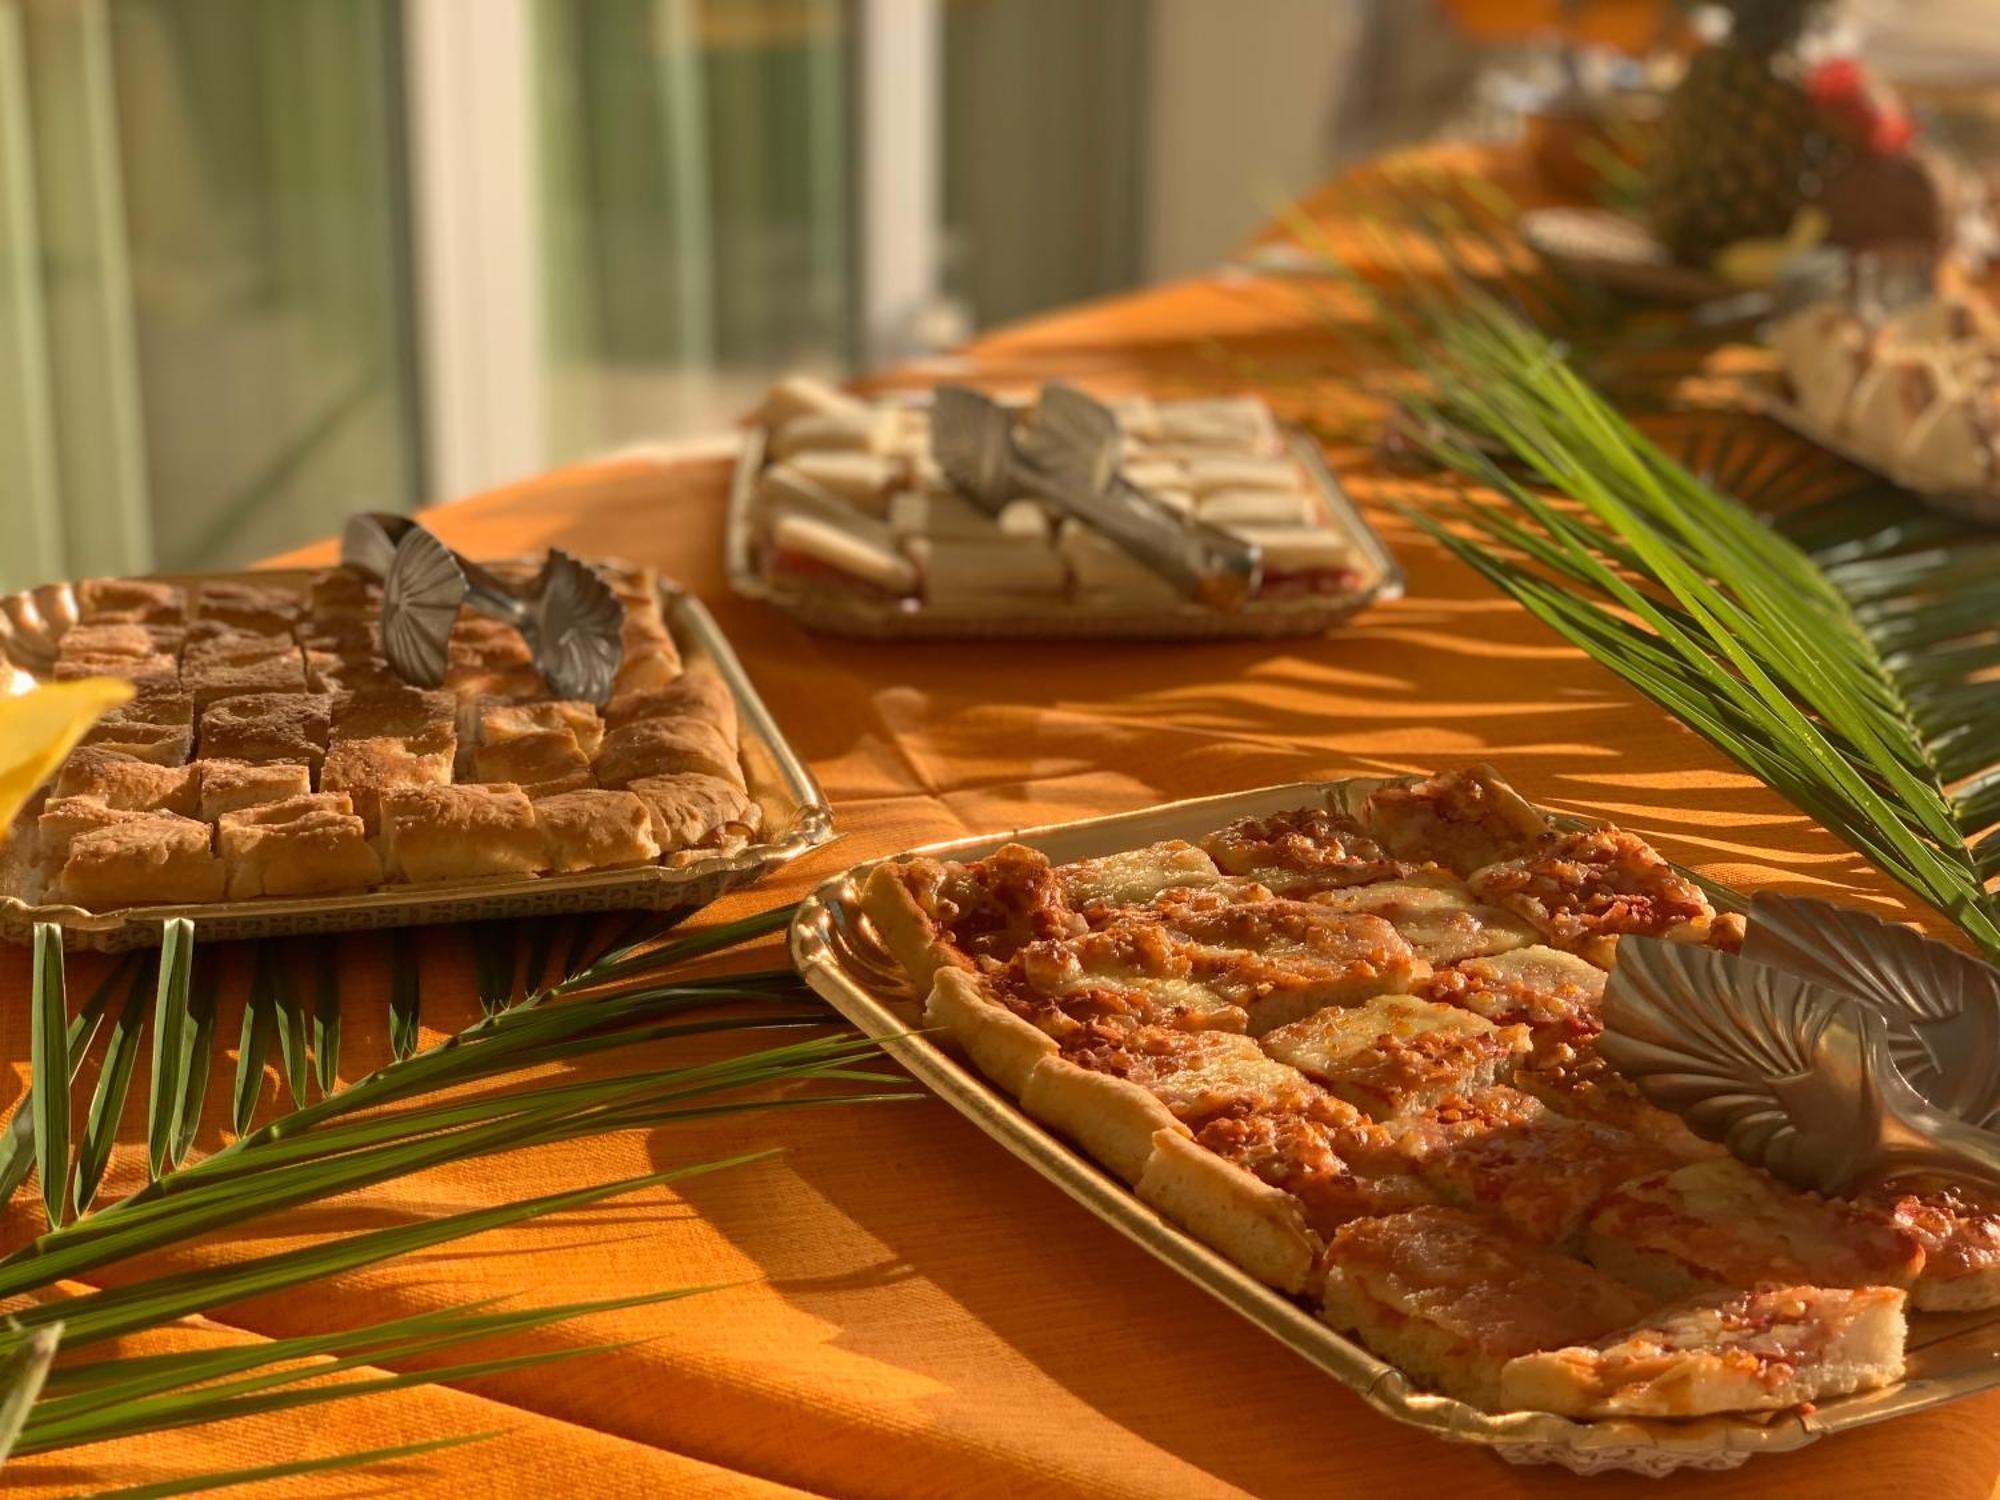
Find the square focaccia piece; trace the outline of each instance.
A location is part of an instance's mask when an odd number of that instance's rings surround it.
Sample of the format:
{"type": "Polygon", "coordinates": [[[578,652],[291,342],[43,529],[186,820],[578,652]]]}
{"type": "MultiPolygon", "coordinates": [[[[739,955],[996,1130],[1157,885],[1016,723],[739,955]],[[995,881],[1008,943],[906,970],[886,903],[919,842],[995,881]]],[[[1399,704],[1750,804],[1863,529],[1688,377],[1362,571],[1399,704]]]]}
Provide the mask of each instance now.
{"type": "Polygon", "coordinates": [[[715,671],[698,667],[681,674],[662,687],[636,690],[613,697],[605,710],[605,723],[613,730],[644,720],[698,720],[715,727],[732,746],[738,743],[740,730],[734,695],[715,671]]]}
{"type": "Polygon", "coordinates": [[[335,740],[330,746],[319,778],[323,791],[347,794],[372,838],[382,832],[383,800],[399,789],[449,785],[451,781],[452,757],[446,748],[418,749],[402,738],[377,737],[335,740]]]}
{"type": "Polygon", "coordinates": [[[390,877],[415,882],[539,874],[549,866],[546,845],[532,802],[519,787],[439,785],[393,789],[383,795],[382,820],[390,877]]]}
{"type": "Polygon", "coordinates": [[[1411,782],[1393,782],[1362,791],[1353,810],[1364,829],[1395,857],[1414,862],[1435,862],[1463,876],[1494,862],[1527,855],[1552,832],[1546,818],[1507,784],[1492,767],[1483,765],[1411,782]]]}
{"type": "Polygon", "coordinates": [[[1369,913],[1388,921],[1420,957],[1433,965],[1450,964],[1467,958],[1495,954],[1534,943],[1539,933],[1526,919],[1479,901],[1458,878],[1442,870],[1419,871],[1403,879],[1318,892],[1308,899],[1331,910],[1369,913]]]}
{"type": "Polygon", "coordinates": [[[593,783],[591,764],[571,730],[561,727],[537,731],[477,747],[472,752],[473,779],[480,782],[519,785],[535,798],[592,787],[593,783]]]}
{"type": "Polygon", "coordinates": [[[1197,891],[1174,893],[1132,921],[1158,920],[1173,934],[1196,945],[1196,975],[1245,1012],[1250,1033],[1258,1036],[1328,1006],[1352,1005],[1375,995],[1404,992],[1431,970],[1389,922],[1370,914],[1338,911],[1312,903],[1279,899],[1239,900],[1232,893],[1197,891]]]}
{"type": "Polygon", "coordinates": [[[503,745],[522,738],[553,731],[568,731],[585,757],[595,757],[602,743],[606,723],[591,704],[572,700],[550,700],[522,703],[494,700],[468,705],[468,731],[464,736],[475,749],[503,745]]]}
{"type": "Polygon", "coordinates": [[[96,677],[116,678],[129,682],[142,691],[175,690],[180,684],[179,669],[174,658],[165,652],[143,657],[66,656],[57,659],[52,675],[57,682],[96,677]]]}
{"type": "Polygon", "coordinates": [[[331,697],[330,743],[358,740],[389,739],[400,741],[415,753],[455,754],[457,702],[450,693],[404,685],[341,692],[331,697]]]}
{"type": "Polygon", "coordinates": [[[1075,1140],[1095,1158],[1129,1182],[1137,1183],[1154,1151],[1156,1134],[1163,1129],[1187,1135],[1189,1125],[1226,1113],[1301,1108],[1321,1092],[1295,1071],[1266,1057],[1252,1039],[1236,1034],[1141,1027],[1105,1036],[1078,1038],[1058,1056],[1045,1057],[1029,1069],[1021,1091],[1021,1106],[1031,1116],[1075,1140]]]}
{"type": "Polygon", "coordinates": [[[257,763],[273,761],[302,763],[317,769],[324,756],[328,739],[330,700],[324,695],[301,693],[254,693],[231,696],[210,703],[201,711],[198,748],[203,759],[225,759],[257,763]]]}
{"type": "Polygon", "coordinates": [[[290,589],[219,580],[202,584],[196,594],[194,614],[201,620],[220,623],[233,629],[277,635],[289,633],[301,614],[300,597],[290,589]]]}
{"type": "Polygon", "coordinates": [[[1894,1228],[1915,1238],[1925,1249],[1924,1267],[1911,1290],[1911,1305],[1919,1310],[1960,1311],[2000,1307],[2000,1202],[1970,1186],[1929,1179],[1906,1180],[1890,1183],[1860,1196],[1855,1203],[1864,1212],[1882,1215],[1894,1228]]]}
{"type": "Polygon", "coordinates": [[[97,578],[81,580],[75,588],[80,618],[86,622],[124,622],[174,625],[186,618],[186,596],[182,588],[148,579],[97,578]]]}
{"type": "Polygon", "coordinates": [[[79,744],[113,750],[162,765],[179,765],[189,760],[193,752],[193,722],[192,699],[175,687],[138,692],[132,699],[105,714],[85,732],[79,744]]]}
{"type": "Polygon", "coordinates": [[[174,625],[153,625],[128,622],[79,623],[64,632],[57,640],[57,660],[147,659],[158,655],[177,656],[185,640],[184,628],[174,625]]]}
{"type": "Polygon", "coordinates": [[[95,796],[51,796],[44,804],[37,820],[37,859],[47,877],[58,876],[67,860],[71,845],[77,837],[115,824],[135,822],[174,815],[139,809],[116,808],[95,796]]]}
{"type": "Polygon", "coordinates": [[[72,752],[58,772],[52,794],[56,798],[89,797],[121,810],[167,812],[190,817],[197,809],[196,771],[192,765],[163,765],[141,759],[109,747],[83,747],[72,752]]]}
{"type": "Polygon", "coordinates": [[[1494,1213],[1531,1240],[1558,1246],[1570,1245],[1608,1194],[1631,1179],[1682,1165],[1672,1154],[1620,1130],[1556,1115],[1531,1096],[1501,1085],[1446,1099],[1397,1131],[1397,1146],[1423,1180],[1448,1202],[1494,1213]]]}
{"type": "Polygon", "coordinates": [[[211,849],[211,831],[208,824],[176,815],[151,814],[77,833],[70,842],[55,889],[60,898],[99,911],[136,904],[199,903],[221,899],[224,890],[223,867],[211,849]]]}
{"type": "Polygon", "coordinates": [[[1080,912],[1092,907],[1110,909],[1147,904],[1170,890],[1199,888],[1217,883],[1221,874],[1204,851],[1182,840],[1170,840],[1137,849],[1068,863],[1056,868],[1066,903],[1080,912]]]}
{"type": "Polygon", "coordinates": [[[204,660],[196,663],[193,646],[182,665],[182,682],[199,711],[214,703],[241,694],[276,695],[305,695],[307,688],[303,654],[297,646],[283,650],[236,660],[204,660]]]}
{"type": "Polygon", "coordinates": [[[1305,807],[1241,819],[1202,840],[1202,846],[1223,873],[1254,880],[1280,895],[1296,895],[1398,878],[1411,872],[1415,865],[1389,856],[1354,820],[1324,807],[1305,807]]]}
{"type": "Polygon", "coordinates": [[[559,872],[647,865],[657,859],[661,850],[652,833],[650,815],[644,802],[634,793],[592,789],[564,793],[535,800],[535,811],[549,851],[550,868],[559,872]]]}
{"type": "Polygon", "coordinates": [[[1497,1027],[1475,1014],[1400,994],[1374,997],[1357,1006],[1329,1008],[1267,1034],[1262,1041],[1269,1055],[1300,1069],[1336,1095],[1379,1120],[1432,1109],[1448,1095],[1462,1095],[1504,1080],[1529,1043],[1524,1027],[1497,1027]]]}
{"type": "Polygon", "coordinates": [[[1776,1284],[1836,1286],[1910,1286],[1922,1268],[1926,1253],[1916,1237],[1863,1210],[1800,1193],[1731,1158],[1718,1158],[1635,1179],[1608,1196],[1590,1221],[1584,1240],[1586,1256],[1606,1271],[1665,1299],[1712,1287],[1737,1288],[1776,1284]]]}
{"type": "Polygon", "coordinates": [[[916,993],[926,994],[939,966],[973,967],[980,959],[1004,963],[1026,943],[1079,934],[1086,924],[1065,902],[1059,875],[1043,853],[1021,844],[1009,844],[982,860],[967,863],[921,858],[879,863],[865,882],[860,905],[879,938],[905,972],[916,993]]]}
{"type": "Polygon", "coordinates": [[[645,720],[636,721],[606,734],[594,765],[599,782],[607,787],[622,788],[641,778],[696,771],[743,787],[745,780],[736,749],[714,725],[698,720],[645,720]]]}
{"type": "Polygon", "coordinates": [[[312,793],[310,766],[302,762],[252,762],[223,759],[199,762],[199,803],[201,816],[211,822],[218,821],[226,814],[251,807],[298,798],[312,793]]]}
{"type": "Polygon", "coordinates": [[[1637,1322],[1650,1305],[1642,1295],[1587,1265],[1514,1234],[1490,1218],[1449,1207],[1421,1207],[1398,1215],[1355,1220],[1334,1233],[1327,1247],[1330,1268],[1322,1292],[1322,1316],[1335,1327],[1358,1335],[1369,1348],[1424,1385],[1490,1411],[1502,1408],[1502,1372],[1510,1360],[1535,1351],[1590,1342],[1637,1322]]]}
{"type": "Polygon", "coordinates": [[[1601,967],[1610,967],[1618,938],[1627,934],[1699,942],[1705,937],[1715,912],[1703,892],[1636,836],[1607,826],[1563,835],[1526,856],[1500,862],[1474,872],[1467,882],[1476,897],[1530,921],[1548,944],[1580,955],[1601,967]]]}
{"type": "Polygon", "coordinates": [[[1780,1287],[1707,1296],[1651,1314],[1637,1326],[1591,1343],[1521,1355],[1503,1368],[1500,1387],[1506,1406],[1578,1417],[1692,1417],[1718,1413],[1785,1409],[1892,1384],[1904,1376],[1905,1294],[1896,1288],[1780,1287]]]}
{"type": "Polygon", "coordinates": [[[234,900],[359,892],[382,882],[383,870],[379,854],[368,839],[366,829],[343,794],[319,793],[248,807],[222,815],[218,825],[218,841],[227,871],[227,896],[234,900]]]}
{"type": "Polygon", "coordinates": [[[379,611],[381,591],[379,586],[346,566],[315,573],[309,584],[306,597],[305,616],[316,628],[337,622],[372,620],[379,611]]]}
{"type": "Polygon", "coordinates": [[[654,839],[662,852],[671,855],[703,850],[730,850],[748,842],[762,827],[763,807],[740,785],[696,772],[637,778],[625,789],[637,796],[648,811],[654,839]]]}

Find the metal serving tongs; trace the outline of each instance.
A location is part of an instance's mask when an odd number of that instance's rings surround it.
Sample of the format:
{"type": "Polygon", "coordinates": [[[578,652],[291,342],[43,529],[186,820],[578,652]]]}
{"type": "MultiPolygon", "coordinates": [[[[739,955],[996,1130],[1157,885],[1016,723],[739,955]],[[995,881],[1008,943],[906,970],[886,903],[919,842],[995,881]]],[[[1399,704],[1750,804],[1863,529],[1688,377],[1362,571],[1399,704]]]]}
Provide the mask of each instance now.
{"type": "Polygon", "coordinates": [[[1603,1055],[1656,1103],[1681,1115],[1699,1135],[1723,1142],[1735,1156],[1803,1187],[1838,1195],[1898,1176],[1925,1175],[2000,1187],[2000,971],[1938,942],[1869,915],[1817,901],[1764,895],[1752,903],[1741,957],[1700,946],[1642,938],[1622,938],[1604,999],[1603,1055]]]}
{"type": "Polygon", "coordinates": [[[1008,409],[982,393],[959,385],[936,387],[931,426],[934,456],[950,482],[977,505],[994,512],[1025,493],[1040,498],[1099,532],[1189,597],[1216,608],[1236,609],[1256,591],[1261,575],[1260,549],[1209,524],[1185,518],[1125,478],[1119,468],[1121,443],[1117,417],[1103,404],[1070,386],[1045,385],[1034,411],[1030,435],[1023,440],[1008,409]]]}
{"type": "Polygon", "coordinates": [[[452,628],[464,607],[517,629],[529,646],[536,669],[557,696],[601,705],[609,699],[622,655],[624,604],[595,570],[562,549],[550,548],[539,574],[521,590],[449,548],[419,523],[394,514],[361,512],[349,517],[342,534],[342,562],[382,582],[382,639],[384,654],[401,678],[418,686],[435,687],[445,679],[452,628]]]}

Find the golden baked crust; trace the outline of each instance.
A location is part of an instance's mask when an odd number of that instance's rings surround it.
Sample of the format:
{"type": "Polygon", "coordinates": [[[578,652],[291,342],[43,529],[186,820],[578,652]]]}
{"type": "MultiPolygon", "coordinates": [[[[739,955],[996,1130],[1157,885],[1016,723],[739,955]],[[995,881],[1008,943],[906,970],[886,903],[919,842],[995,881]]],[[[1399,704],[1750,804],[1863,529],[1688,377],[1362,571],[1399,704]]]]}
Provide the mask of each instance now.
{"type": "Polygon", "coordinates": [[[472,705],[470,741],[477,746],[498,745],[542,731],[569,731],[585,758],[594,757],[601,745],[606,723],[591,704],[576,701],[549,700],[524,703],[505,701],[480,702],[472,705]]]}
{"type": "Polygon", "coordinates": [[[447,785],[451,783],[452,758],[444,749],[419,750],[403,739],[381,737],[337,740],[329,748],[319,776],[323,790],[348,794],[371,837],[381,831],[383,798],[400,789],[447,785]]]}
{"type": "Polygon", "coordinates": [[[1482,765],[1410,783],[1389,783],[1370,792],[1359,805],[1359,822],[1394,856],[1412,861],[1441,863],[1463,877],[1496,861],[1526,855],[1551,831],[1545,818],[1500,777],[1492,767],[1482,765]]]}
{"type": "Polygon", "coordinates": [[[185,629],[176,625],[145,624],[134,622],[82,622],[62,633],[57,642],[58,659],[144,659],[160,655],[177,656],[185,641],[185,629]]]}
{"type": "Polygon", "coordinates": [[[566,727],[536,730],[480,745],[472,751],[473,779],[483,783],[519,784],[534,797],[578,790],[593,785],[590,759],[582,751],[574,733],[566,727]]]}
{"type": "Polygon", "coordinates": [[[1730,1411],[1779,1410],[1891,1384],[1904,1375],[1904,1293],[1892,1288],[1787,1287],[1703,1297],[1648,1317],[1642,1324],[1591,1344],[1518,1356],[1502,1370],[1501,1393],[1505,1405],[1581,1417],[1690,1417],[1730,1411]]]}
{"type": "Polygon", "coordinates": [[[331,696],[329,742],[385,738],[403,741],[412,751],[455,754],[457,704],[452,694],[398,683],[391,686],[345,690],[331,696]]]}
{"type": "Polygon", "coordinates": [[[1285,1292],[1306,1292],[1321,1245],[1297,1199],[1172,1130],[1162,1129],[1153,1136],[1153,1148],[1134,1188],[1139,1198],[1256,1277],[1285,1292]]]}
{"type": "Polygon", "coordinates": [[[380,882],[384,873],[380,856],[368,839],[362,820],[351,813],[346,796],[325,792],[249,807],[223,815],[218,826],[218,842],[226,870],[226,895],[232,900],[328,894],[364,890],[380,882]]]}
{"type": "Polygon", "coordinates": [[[174,658],[165,652],[136,657],[114,656],[59,656],[52,673],[57,682],[93,677],[114,677],[130,682],[142,690],[172,689],[180,684],[179,670],[174,658]]]}
{"type": "Polygon", "coordinates": [[[1892,1183],[1861,1195],[1855,1203],[1863,1212],[1881,1215],[1894,1229],[1915,1239],[1925,1250],[1923,1268],[1911,1290],[1911,1305],[1920,1310],[1959,1311],[2000,1307],[2000,1203],[1972,1188],[1943,1181],[1918,1179],[1892,1183]]]}
{"type": "Polygon", "coordinates": [[[1602,827],[1558,836],[1525,857],[1506,860],[1475,871],[1467,881],[1475,896],[1530,920],[1552,946],[1574,952],[1601,966],[1610,965],[1618,936],[1639,935],[1700,942],[1715,914],[1703,892],[1640,840],[1621,829],[1602,827]]]}
{"type": "Polygon", "coordinates": [[[97,796],[53,796],[45,803],[37,821],[37,855],[47,877],[58,876],[68,858],[71,845],[78,836],[115,824],[135,822],[170,815],[151,811],[113,807],[97,796]]]}
{"type": "Polygon", "coordinates": [[[1511,1235],[1492,1220],[1456,1208],[1422,1207],[1394,1216],[1355,1220],[1335,1232],[1328,1245],[1329,1272],[1322,1292],[1324,1317],[1337,1327],[1359,1333],[1371,1347],[1428,1384],[1476,1405],[1500,1408],[1502,1372],[1508,1361],[1526,1353],[1588,1342],[1632,1324],[1647,1310],[1647,1301],[1631,1288],[1531,1241],[1511,1235]]]}
{"type": "Polygon", "coordinates": [[[622,787],[643,778],[687,772],[709,775],[741,787],[746,783],[735,748],[714,725],[698,720],[637,720],[606,734],[594,765],[599,782],[607,787],[622,787]]]}
{"type": "Polygon", "coordinates": [[[86,622],[123,622],[177,624],[186,617],[186,599],[184,591],[178,587],[146,579],[95,578],[80,580],[75,588],[80,618],[86,622]]]}
{"type": "Polygon", "coordinates": [[[1407,861],[1392,858],[1353,820],[1324,808],[1307,807],[1241,819],[1203,840],[1202,846],[1223,873],[1254,879],[1281,895],[1296,895],[1402,877],[1414,869],[1407,861]]]}
{"type": "Polygon", "coordinates": [[[74,836],[54,891],[57,897],[97,911],[148,903],[199,903],[221,899],[224,887],[222,865],[211,851],[209,825],[177,815],[154,815],[113,823],[74,836]]]}
{"type": "Polygon", "coordinates": [[[625,788],[640,798],[651,818],[653,834],[662,851],[668,854],[707,848],[724,848],[749,840],[762,825],[762,808],[742,787],[723,779],[695,772],[637,778],[625,788]]]}
{"type": "Polygon", "coordinates": [[[262,804],[286,801],[312,793],[311,768],[303,762],[251,762],[227,760],[205,760],[199,764],[199,811],[202,818],[213,823],[226,814],[262,804]]]}
{"type": "Polygon", "coordinates": [[[198,664],[184,659],[181,679],[198,709],[203,710],[215,702],[241,694],[274,694],[303,695],[306,691],[304,658],[296,646],[287,651],[235,661],[208,661],[198,664]]]}
{"type": "Polygon", "coordinates": [[[301,693],[247,693],[219,699],[202,708],[197,743],[202,759],[226,759],[256,763],[270,761],[299,762],[317,768],[324,756],[328,738],[330,701],[325,695],[301,693]]]}
{"type": "Polygon", "coordinates": [[[196,769],[187,765],[162,765],[140,759],[107,746],[77,748],[65,761],[56,778],[52,794],[56,798],[93,797],[114,808],[191,815],[197,810],[196,769]]]}
{"type": "Polygon", "coordinates": [[[1263,1038],[1265,1050],[1319,1082],[1333,1094],[1380,1120],[1430,1109],[1447,1096],[1470,1093],[1507,1076],[1515,1057],[1528,1049],[1525,1027],[1497,1027],[1474,1013],[1428,1002],[1406,994],[1379,995],[1352,1007],[1331,1007],[1270,1032],[1263,1038]]]}
{"type": "Polygon", "coordinates": [[[650,815],[643,800],[629,792],[592,789],[568,792],[535,800],[535,812],[549,851],[550,868],[559,872],[647,864],[658,858],[661,850],[653,835],[650,815]]]}
{"type": "Polygon", "coordinates": [[[606,725],[615,730],[646,719],[697,719],[714,725],[732,747],[738,743],[738,719],[733,695],[717,673],[704,667],[685,672],[659,687],[631,689],[613,697],[603,714],[606,725]]]}
{"type": "Polygon", "coordinates": [[[299,598],[293,590],[229,581],[211,581],[200,586],[194,599],[194,613],[200,620],[218,622],[238,629],[275,634],[287,633],[300,614],[299,598]]]}
{"type": "Polygon", "coordinates": [[[548,865],[546,846],[529,797],[518,787],[475,785],[444,785],[394,788],[383,795],[382,818],[388,868],[394,877],[416,882],[540,874],[548,865]]]}
{"type": "Polygon", "coordinates": [[[1909,1286],[1923,1267],[1926,1252],[1916,1237],[1874,1214],[1791,1190],[1732,1158],[1719,1158],[1636,1179],[1611,1194],[1590,1220],[1584,1247],[1592,1262],[1663,1297],[1679,1296],[1708,1286],[1743,1287],[1774,1284],[1834,1286],[1909,1286]]]}
{"type": "Polygon", "coordinates": [[[1323,1092],[1299,1070],[1266,1054],[1253,1038],[1214,1030],[1192,1031],[1145,1026],[1119,1029],[1090,1029],[1062,1044],[1063,1058],[1088,1072],[1128,1080],[1158,1098],[1175,1118],[1196,1125],[1220,1115],[1304,1109],[1323,1092]]]}

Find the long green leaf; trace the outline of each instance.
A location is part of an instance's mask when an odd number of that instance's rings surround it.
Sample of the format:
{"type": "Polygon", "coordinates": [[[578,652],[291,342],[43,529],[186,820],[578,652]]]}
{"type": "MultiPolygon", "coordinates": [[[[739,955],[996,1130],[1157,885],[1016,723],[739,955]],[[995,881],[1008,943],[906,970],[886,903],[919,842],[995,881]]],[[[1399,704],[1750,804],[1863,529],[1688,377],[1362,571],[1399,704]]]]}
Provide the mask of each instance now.
{"type": "Polygon", "coordinates": [[[238,1055],[232,1104],[232,1129],[238,1137],[250,1130],[262,1090],[269,1041],[274,1024],[270,971],[273,945],[269,941],[258,943],[253,959],[252,979],[245,1003],[239,1036],[238,1055]]]}
{"type": "Polygon", "coordinates": [[[57,1229],[66,1221],[69,1178],[71,1063],[67,1043],[69,1028],[61,927],[51,923],[36,923],[33,930],[31,1062],[36,1166],[42,1185],[44,1207],[49,1225],[57,1229]]]}
{"type": "Polygon", "coordinates": [[[46,1382],[61,1340],[63,1326],[58,1322],[38,1330],[12,1347],[0,1361],[0,1465],[12,1455],[46,1382]]]}
{"type": "Polygon", "coordinates": [[[169,919],[163,931],[154,1022],[148,1136],[149,1160],[152,1177],[159,1179],[173,1164],[172,1155],[180,1093],[177,1071],[182,1053],[182,1037],[186,1022],[194,945],[194,926],[186,918],[169,919]]]}
{"type": "Polygon", "coordinates": [[[149,971],[145,965],[134,965],[126,1000],[110,1035],[86,1119],[84,1135],[77,1152],[75,1196],[79,1215],[87,1213],[93,1205],[119,1131],[129,1098],[134,1071],[143,1044],[149,971]]]}
{"type": "Polygon", "coordinates": [[[392,934],[392,984],[389,1005],[389,1026],[392,1055],[399,1059],[408,1058],[417,1051],[421,1040],[421,969],[413,928],[399,927],[392,934]]]}
{"type": "Polygon", "coordinates": [[[198,1132],[211,1074],[220,984],[220,953],[197,951],[190,979],[188,1011],[183,1033],[172,1159],[177,1164],[184,1160],[198,1132]]]}
{"type": "Polygon", "coordinates": [[[331,939],[321,939],[315,946],[315,965],[316,987],[312,1026],[312,1049],[318,1087],[322,1097],[332,1094],[337,1088],[340,1056],[341,1024],[337,944],[331,939]]]}
{"type": "Polygon", "coordinates": [[[295,1107],[307,1106],[311,1073],[309,1038],[314,1028],[306,1010],[285,952],[274,953],[262,976],[275,1021],[284,1076],[295,1107]]]}
{"type": "MultiPolygon", "coordinates": [[[[70,1062],[70,1081],[72,1088],[94,1043],[95,1035],[118,985],[142,965],[143,954],[135,951],[106,973],[76,1018],[71,1021],[65,1043],[70,1062]]],[[[0,1135],[0,1205],[8,1203],[35,1166],[35,1143],[33,1093],[32,1085],[18,1102],[4,1133],[0,1135]]]]}

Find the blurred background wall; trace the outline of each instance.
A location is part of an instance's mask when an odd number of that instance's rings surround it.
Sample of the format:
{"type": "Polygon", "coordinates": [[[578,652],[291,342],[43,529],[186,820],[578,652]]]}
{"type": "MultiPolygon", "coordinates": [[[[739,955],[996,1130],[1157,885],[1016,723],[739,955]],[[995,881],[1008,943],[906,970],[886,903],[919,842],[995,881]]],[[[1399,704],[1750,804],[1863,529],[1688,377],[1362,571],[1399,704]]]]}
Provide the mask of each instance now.
{"type": "MultiPolygon", "coordinates": [[[[613,448],[721,430],[778,370],[801,365],[835,373],[951,346],[979,328],[1223,260],[1283,197],[1313,185],[1343,159],[1476,117],[1475,69],[1533,26],[1484,26],[1486,11],[1554,20],[1571,0],[612,0],[0,0],[0,587],[83,573],[230,565],[328,532],[347,509],[428,504],[613,448]]],[[[1993,0],[1927,0],[1972,33],[1992,36],[1993,0]]],[[[1645,19],[1666,0],[1585,0],[1645,19]]]]}

